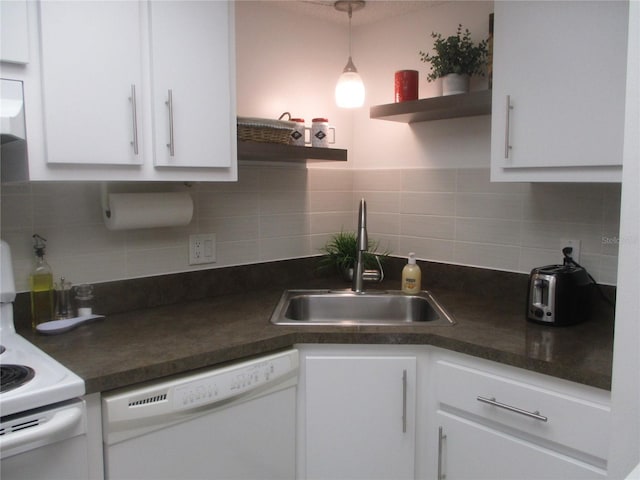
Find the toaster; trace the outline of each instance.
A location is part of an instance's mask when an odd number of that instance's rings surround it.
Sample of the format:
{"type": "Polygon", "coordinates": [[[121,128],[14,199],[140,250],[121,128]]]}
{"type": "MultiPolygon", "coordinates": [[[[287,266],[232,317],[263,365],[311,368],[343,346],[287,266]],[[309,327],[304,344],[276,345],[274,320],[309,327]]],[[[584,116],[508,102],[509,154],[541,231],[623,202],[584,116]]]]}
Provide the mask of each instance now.
{"type": "Polygon", "coordinates": [[[590,301],[593,285],[588,274],[584,268],[573,264],[565,264],[563,265],[551,265],[535,268],[531,271],[528,290],[526,315],[528,320],[533,322],[556,326],[576,324],[587,320],[590,310],[590,301]]]}

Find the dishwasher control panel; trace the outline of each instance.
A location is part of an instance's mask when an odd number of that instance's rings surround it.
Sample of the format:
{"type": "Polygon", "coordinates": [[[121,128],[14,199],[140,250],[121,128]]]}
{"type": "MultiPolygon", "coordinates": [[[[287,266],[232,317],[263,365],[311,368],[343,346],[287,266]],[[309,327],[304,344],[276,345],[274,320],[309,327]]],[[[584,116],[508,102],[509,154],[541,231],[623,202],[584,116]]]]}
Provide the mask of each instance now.
{"type": "Polygon", "coordinates": [[[173,403],[175,409],[189,409],[214,402],[222,401],[268,385],[272,382],[278,380],[282,377],[290,374],[292,365],[291,359],[286,356],[281,356],[262,360],[248,364],[241,364],[232,366],[227,369],[216,370],[214,375],[185,383],[175,387],[173,393],[173,403]]]}
{"type": "Polygon", "coordinates": [[[105,423],[109,424],[112,431],[120,424],[134,421],[139,422],[146,418],[170,416],[173,411],[183,413],[188,410],[195,410],[207,407],[214,408],[218,405],[225,405],[239,398],[261,393],[272,387],[280,386],[285,382],[297,382],[299,365],[298,350],[292,349],[286,351],[236,363],[224,367],[214,368],[161,381],[130,388],[103,395],[103,411],[105,415],[105,423]]]}

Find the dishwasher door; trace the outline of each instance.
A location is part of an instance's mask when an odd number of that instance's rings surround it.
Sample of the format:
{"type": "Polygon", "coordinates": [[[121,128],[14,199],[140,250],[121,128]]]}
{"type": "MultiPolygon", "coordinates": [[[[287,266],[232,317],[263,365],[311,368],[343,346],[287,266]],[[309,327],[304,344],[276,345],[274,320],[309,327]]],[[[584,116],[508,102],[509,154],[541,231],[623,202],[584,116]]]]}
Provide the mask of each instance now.
{"type": "Polygon", "coordinates": [[[243,479],[293,479],[295,475],[296,394],[298,371],[298,350],[284,352],[166,381],[103,395],[103,428],[105,475],[106,480],[129,479],[243,479]]]}

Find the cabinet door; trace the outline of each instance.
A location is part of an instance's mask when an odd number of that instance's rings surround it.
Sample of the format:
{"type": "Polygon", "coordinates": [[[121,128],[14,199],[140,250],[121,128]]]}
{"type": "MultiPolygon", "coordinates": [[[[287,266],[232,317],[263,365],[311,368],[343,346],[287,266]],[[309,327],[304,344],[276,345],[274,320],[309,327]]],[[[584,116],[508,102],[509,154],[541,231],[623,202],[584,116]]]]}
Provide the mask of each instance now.
{"type": "Polygon", "coordinates": [[[26,0],[14,0],[10,1],[0,1],[0,61],[5,62],[21,64],[27,64],[29,61],[29,35],[27,5],[26,0]]]}
{"type": "Polygon", "coordinates": [[[232,160],[232,142],[236,141],[231,125],[235,123],[235,103],[234,86],[231,81],[235,67],[230,50],[230,2],[206,1],[153,1],[149,3],[151,30],[151,64],[152,68],[155,166],[172,167],[230,167],[232,160]]]}
{"type": "MultiPolygon", "coordinates": [[[[437,425],[442,428],[441,433],[440,448],[438,453],[439,477],[434,471],[434,478],[452,480],[467,479],[471,480],[490,479],[530,479],[534,480],[551,479],[585,479],[606,478],[605,471],[574,459],[465,419],[439,411],[437,415],[437,425]]],[[[434,430],[432,436],[440,433],[434,430]]]]}
{"type": "Polygon", "coordinates": [[[133,101],[132,90],[136,90],[139,98],[142,87],[141,4],[135,1],[93,1],[89,2],[67,1],[43,1],[40,5],[43,93],[47,163],[52,164],[116,164],[133,165],[142,163],[143,156],[141,140],[135,145],[136,136],[141,132],[141,125],[136,125],[140,104],[133,101]]]}
{"type": "Polygon", "coordinates": [[[523,169],[529,169],[533,180],[539,169],[546,167],[609,168],[621,165],[622,157],[625,86],[628,2],[591,1],[587,2],[560,1],[548,2],[526,1],[507,1],[495,3],[495,21],[492,132],[492,168],[507,173],[523,174],[523,169]],[[507,108],[507,96],[511,107],[507,108]]]}
{"type": "Polygon", "coordinates": [[[311,479],[414,479],[415,447],[415,399],[416,357],[340,356],[311,356],[306,358],[306,478],[311,479]]]}

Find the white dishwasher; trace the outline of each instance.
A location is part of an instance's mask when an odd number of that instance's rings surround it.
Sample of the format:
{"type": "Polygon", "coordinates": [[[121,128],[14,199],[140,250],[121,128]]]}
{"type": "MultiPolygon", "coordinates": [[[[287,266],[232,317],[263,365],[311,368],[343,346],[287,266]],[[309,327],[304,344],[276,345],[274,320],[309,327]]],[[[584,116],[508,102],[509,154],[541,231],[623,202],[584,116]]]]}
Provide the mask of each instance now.
{"type": "Polygon", "coordinates": [[[103,433],[105,464],[105,476],[106,480],[181,479],[294,479],[295,473],[296,398],[299,363],[297,350],[293,349],[220,368],[210,369],[164,381],[155,382],[103,395],[103,433]]]}

